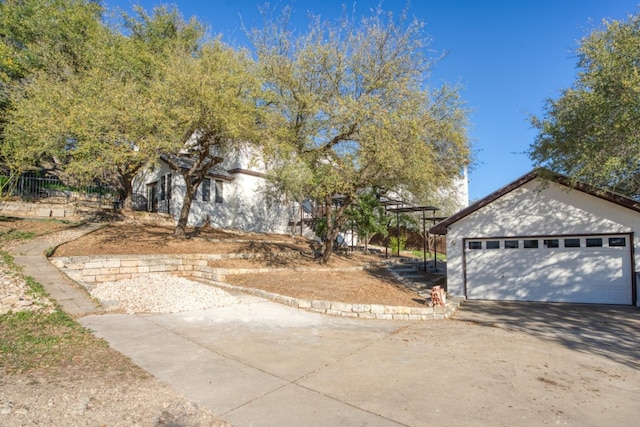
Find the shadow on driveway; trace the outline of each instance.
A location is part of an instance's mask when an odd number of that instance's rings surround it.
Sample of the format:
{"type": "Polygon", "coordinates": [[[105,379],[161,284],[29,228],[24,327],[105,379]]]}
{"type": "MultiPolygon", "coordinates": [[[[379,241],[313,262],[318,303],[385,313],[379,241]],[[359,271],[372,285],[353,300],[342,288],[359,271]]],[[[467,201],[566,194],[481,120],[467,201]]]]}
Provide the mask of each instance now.
{"type": "Polygon", "coordinates": [[[470,322],[481,325],[519,331],[531,334],[580,352],[604,356],[613,361],[624,364],[635,369],[640,369],[640,311],[637,307],[577,304],[516,302],[478,301],[466,301],[451,319],[453,320],[470,322]]]}

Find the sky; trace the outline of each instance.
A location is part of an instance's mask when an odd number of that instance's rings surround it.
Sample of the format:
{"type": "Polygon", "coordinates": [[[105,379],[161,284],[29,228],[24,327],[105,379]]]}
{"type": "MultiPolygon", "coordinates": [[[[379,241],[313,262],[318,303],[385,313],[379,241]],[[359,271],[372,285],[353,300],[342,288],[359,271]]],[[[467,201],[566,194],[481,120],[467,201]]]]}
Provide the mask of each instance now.
{"type": "MultiPolygon", "coordinates": [[[[469,172],[469,197],[471,202],[482,198],[530,171],[533,166],[526,152],[535,139],[536,131],[530,124],[530,116],[543,116],[545,99],[557,99],[562,90],[572,86],[578,71],[576,49],[581,38],[602,27],[602,19],[626,20],[629,15],[640,12],[640,0],[413,0],[408,7],[409,16],[423,21],[434,52],[445,52],[446,56],[436,65],[427,83],[431,87],[438,87],[445,83],[459,85],[462,98],[470,112],[468,133],[475,156],[475,163],[469,172]]],[[[247,46],[243,28],[255,28],[263,23],[258,9],[265,1],[246,0],[174,1],[140,0],[103,0],[103,4],[110,10],[120,9],[131,13],[131,5],[137,4],[149,11],[157,4],[175,4],[186,19],[194,16],[207,25],[212,35],[221,35],[224,41],[236,46],[247,46]]],[[[309,13],[331,20],[341,15],[344,5],[357,16],[367,15],[381,3],[382,9],[399,15],[407,5],[406,0],[313,0],[271,0],[271,7],[290,5],[293,9],[293,24],[301,30],[306,30],[309,13]]]]}

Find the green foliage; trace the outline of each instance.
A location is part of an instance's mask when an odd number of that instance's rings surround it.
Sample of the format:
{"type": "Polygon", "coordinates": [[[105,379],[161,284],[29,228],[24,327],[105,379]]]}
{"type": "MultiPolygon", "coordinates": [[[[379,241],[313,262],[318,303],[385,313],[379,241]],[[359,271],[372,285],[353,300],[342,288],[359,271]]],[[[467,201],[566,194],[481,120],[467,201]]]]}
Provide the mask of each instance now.
{"type": "Polygon", "coordinates": [[[399,236],[394,236],[390,237],[389,242],[391,249],[391,253],[398,253],[398,251],[404,251],[406,247],[407,238],[403,236],[397,237],[399,236]]]}
{"type": "Polygon", "coordinates": [[[535,164],[568,175],[573,179],[589,183],[593,185],[619,191],[637,198],[640,194],[640,112],[638,105],[640,93],[640,15],[629,16],[627,21],[604,21],[603,26],[582,39],[578,48],[578,73],[572,87],[563,91],[558,99],[547,99],[545,103],[545,114],[543,118],[532,117],[532,123],[539,133],[530,149],[530,155],[535,164]]]}
{"type": "MultiPolygon", "coordinates": [[[[92,53],[81,67],[70,67],[63,78],[47,69],[33,73],[29,80],[17,86],[12,93],[12,107],[6,116],[8,121],[0,154],[13,171],[27,170],[47,158],[64,167],[65,171],[84,182],[96,179],[116,181],[126,196],[123,208],[130,209],[132,205],[132,179],[140,168],[164,154],[189,154],[194,166],[186,172],[176,163],[170,163],[176,171],[185,175],[185,181],[195,185],[186,189],[191,196],[208,170],[221,160],[221,150],[258,140],[256,123],[260,122],[256,102],[259,85],[251,58],[246,52],[234,50],[219,41],[204,39],[204,26],[194,19],[186,23],[175,7],[159,6],[150,14],[138,6],[135,16],[123,16],[123,28],[100,26],[82,47],[92,53]]],[[[187,196],[183,209],[188,214],[191,200],[187,196]]],[[[60,13],[73,13],[63,6],[60,13]]]]}
{"type": "Polygon", "coordinates": [[[33,296],[38,297],[45,297],[48,295],[44,287],[40,283],[36,281],[31,277],[25,277],[26,283],[29,288],[29,289],[28,293],[33,296]]]}
{"type": "Polygon", "coordinates": [[[16,229],[10,229],[8,230],[0,231],[0,241],[26,240],[34,239],[37,235],[34,232],[24,231],[16,229]]]}
{"type": "Polygon", "coordinates": [[[322,217],[323,218],[319,218],[316,222],[315,229],[315,234],[323,240],[325,240],[327,233],[327,228],[328,230],[326,218],[322,217]]]}
{"type": "Polygon", "coordinates": [[[186,53],[179,55],[167,64],[163,78],[158,80],[157,86],[153,86],[154,102],[161,111],[161,116],[179,133],[168,139],[176,144],[168,153],[186,155],[192,162],[188,169],[182,167],[174,156],[164,158],[174,170],[182,175],[186,184],[186,193],[176,229],[176,235],[180,236],[184,233],[192,200],[198,187],[212,166],[222,161],[225,155],[241,151],[245,146],[257,143],[260,138],[258,124],[261,120],[257,102],[260,85],[255,72],[255,66],[247,52],[237,51],[219,41],[215,40],[203,44],[197,56],[186,53]]]}
{"type": "MultiPolygon", "coordinates": [[[[2,33],[0,40],[0,112],[0,160],[16,174],[37,166],[40,161],[51,159],[55,152],[55,145],[53,141],[45,140],[32,141],[26,134],[26,129],[33,133],[47,132],[47,125],[56,123],[38,114],[43,108],[37,109],[32,104],[30,114],[34,114],[34,126],[21,129],[14,127],[11,136],[6,135],[5,124],[12,121],[12,116],[7,117],[5,113],[11,113],[19,99],[28,98],[30,92],[25,90],[31,83],[45,75],[51,80],[63,82],[88,65],[94,57],[94,49],[90,46],[102,28],[100,20],[102,10],[98,3],[83,0],[7,0],[0,3],[0,26],[2,33]]],[[[54,92],[51,96],[64,95],[54,92]]],[[[56,109],[54,104],[49,110],[56,109]]]]}
{"type": "MultiPolygon", "coordinates": [[[[417,250],[413,250],[411,251],[413,255],[413,256],[420,259],[424,258],[424,251],[417,250]]],[[[446,254],[436,253],[436,259],[439,261],[446,261],[446,254]]],[[[427,260],[433,260],[433,253],[427,251],[426,256],[427,260]]]]}
{"type": "Polygon", "coordinates": [[[82,0],[5,0],[0,3],[0,28],[2,28],[2,37],[0,41],[0,76],[6,82],[22,79],[37,70],[44,70],[61,75],[72,69],[76,70],[88,62],[94,52],[86,49],[86,44],[101,26],[100,21],[102,9],[98,2],[82,0]]]}
{"type": "Polygon", "coordinates": [[[358,200],[346,214],[348,218],[348,223],[355,228],[359,240],[364,242],[366,250],[369,238],[375,234],[386,236],[388,232],[387,226],[388,220],[384,207],[380,203],[375,191],[370,191],[359,195],[358,200]]]}
{"type": "Polygon", "coordinates": [[[3,262],[5,266],[14,266],[14,259],[12,255],[9,252],[5,251],[0,251],[0,257],[2,258],[2,262],[3,262]]]}

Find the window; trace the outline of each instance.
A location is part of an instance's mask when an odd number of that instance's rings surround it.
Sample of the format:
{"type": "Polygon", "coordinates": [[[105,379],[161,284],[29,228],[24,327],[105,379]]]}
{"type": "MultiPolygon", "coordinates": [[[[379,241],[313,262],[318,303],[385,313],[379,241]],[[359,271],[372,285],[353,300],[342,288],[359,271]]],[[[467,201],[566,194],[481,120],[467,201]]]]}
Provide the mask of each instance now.
{"type": "Polygon", "coordinates": [[[609,243],[609,247],[622,247],[626,246],[626,238],[622,237],[611,237],[608,239],[609,243]]]}
{"type": "Polygon", "coordinates": [[[505,240],[504,243],[506,249],[515,249],[519,248],[519,242],[516,240],[505,240]]]}
{"type": "Polygon", "coordinates": [[[586,241],[586,246],[589,247],[602,247],[603,245],[603,239],[601,238],[587,238],[586,241]]]}
{"type": "Polygon", "coordinates": [[[565,248],[574,247],[580,247],[580,239],[576,238],[567,238],[569,239],[564,239],[564,246],[565,248]]]}
{"type": "Polygon", "coordinates": [[[499,249],[500,247],[500,242],[496,240],[497,241],[487,241],[486,244],[486,249],[499,249]]]}
{"type": "Polygon", "coordinates": [[[202,201],[207,203],[210,199],[210,187],[211,183],[209,178],[205,178],[202,183],[202,201]]]}
{"type": "Polygon", "coordinates": [[[469,241],[468,244],[469,249],[482,249],[482,245],[480,241],[469,241]]]}
{"type": "Polygon", "coordinates": [[[544,247],[549,248],[558,248],[559,246],[559,240],[557,239],[547,239],[543,240],[544,247]]]}
{"type": "Polygon", "coordinates": [[[523,247],[526,248],[538,248],[538,240],[524,240],[523,243],[523,247]]]}
{"type": "Polygon", "coordinates": [[[223,181],[219,180],[215,180],[215,203],[223,203],[223,181]]]}
{"type": "Polygon", "coordinates": [[[166,199],[166,187],[165,176],[162,176],[160,180],[160,200],[162,201],[166,199]]]}
{"type": "Polygon", "coordinates": [[[172,184],[172,176],[171,174],[167,174],[166,177],[166,196],[167,200],[171,200],[172,184]]]}

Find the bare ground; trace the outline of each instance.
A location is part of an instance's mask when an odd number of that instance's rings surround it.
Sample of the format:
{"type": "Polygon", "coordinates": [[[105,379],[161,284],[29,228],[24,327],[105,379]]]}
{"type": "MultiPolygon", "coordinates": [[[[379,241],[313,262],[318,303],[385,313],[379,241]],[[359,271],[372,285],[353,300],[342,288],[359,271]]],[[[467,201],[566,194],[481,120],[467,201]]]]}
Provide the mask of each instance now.
{"type": "Polygon", "coordinates": [[[287,270],[264,273],[229,275],[224,279],[229,283],[258,289],[298,298],[327,300],[353,303],[414,306],[423,306],[426,302],[415,293],[405,289],[384,267],[377,265],[385,258],[380,254],[368,254],[345,252],[334,254],[327,265],[320,265],[313,252],[319,249],[317,243],[304,238],[278,235],[239,233],[208,228],[189,231],[187,239],[173,237],[173,228],[157,226],[144,226],[127,223],[109,225],[57,248],[53,256],[103,255],[108,254],[187,254],[191,253],[226,254],[251,254],[256,258],[224,260],[210,262],[213,267],[253,269],[268,267],[287,270]],[[367,269],[355,269],[367,265],[367,269]],[[353,271],[343,271],[352,267],[353,271]]]}

